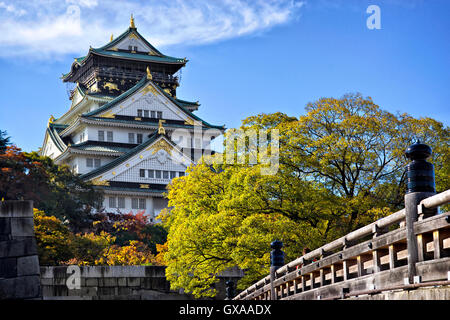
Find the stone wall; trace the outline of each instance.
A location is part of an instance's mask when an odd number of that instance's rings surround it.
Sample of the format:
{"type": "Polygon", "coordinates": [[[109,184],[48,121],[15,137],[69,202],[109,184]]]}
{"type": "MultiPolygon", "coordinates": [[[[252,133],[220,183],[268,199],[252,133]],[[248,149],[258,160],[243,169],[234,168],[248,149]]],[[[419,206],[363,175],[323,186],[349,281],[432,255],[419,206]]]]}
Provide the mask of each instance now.
{"type": "Polygon", "coordinates": [[[32,201],[2,201],[0,204],[0,299],[35,299],[40,297],[40,273],[36,242],[34,235],[33,206],[32,201]]]}
{"type": "Polygon", "coordinates": [[[439,287],[428,287],[420,288],[413,290],[401,290],[384,292],[376,294],[370,295],[363,295],[355,297],[348,298],[344,300],[450,300],[450,286],[443,286],[439,287]]]}
{"type": "MultiPolygon", "coordinates": [[[[130,300],[166,300],[193,299],[193,296],[183,293],[183,291],[176,291],[170,290],[170,285],[165,276],[165,267],[157,266],[83,266],[79,267],[79,289],[75,288],[68,289],[73,286],[75,282],[73,280],[76,275],[74,271],[65,266],[58,267],[41,267],[41,280],[43,299],[48,300],[66,300],[70,299],[85,300],[118,300],[123,299],[130,300]]],[[[225,299],[225,282],[230,279],[236,281],[243,276],[238,270],[230,270],[222,275],[217,286],[218,294],[216,299],[225,299]]]]}
{"type": "MultiPolygon", "coordinates": [[[[193,299],[193,295],[185,294],[182,290],[176,291],[170,290],[170,285],[165,276],[165,267],[153,266],[84,266],[79,268],[79,290],[67,285],[68,281],[73,284],[72,280],[74,275],[69,268],[76,266],[40,267],[34,230],[33,211],[33,201],[1,201],[0,206],[0,299],[85,299],[89,300],[108,299],[146,299],[150,300],[167,299],[193,299]]],[[[226,281],[231,280],[235,283],[244,275],[239,269],[231,269],[219,276],[220,281],[215,285],[218,293],[215,299],[226,299],[226,281]]]]}

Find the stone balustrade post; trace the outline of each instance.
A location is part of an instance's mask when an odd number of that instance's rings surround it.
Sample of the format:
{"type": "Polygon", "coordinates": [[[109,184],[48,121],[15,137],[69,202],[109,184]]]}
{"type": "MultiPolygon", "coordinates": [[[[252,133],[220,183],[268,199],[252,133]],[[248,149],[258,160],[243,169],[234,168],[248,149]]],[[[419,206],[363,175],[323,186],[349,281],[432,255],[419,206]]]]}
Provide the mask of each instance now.
{"type": "Polygon", "coordinates": [[[276,270],[284,265],[284,252],[280,249],[283,247],[283,243],[278,240],[276,240],[271,243],[271,248],[273,249],[271,252],[271,257],[270,278],[270,279],[271,300],[277,300],[277,295],[274,286],[274,282],[276,278],[276,273],[275,275],[276,270]]]}
{"type": "Polygon", "coordinates": [[[405,152],[406,157],[412,161],[406,167],[407,181],[407,190],[405,196],[406,229],[407,237],[408,265],[408,277],[409,283],[413,284],[416,271],[415,267],[418,260],[418,249],[417,238],[414,232],[414,222],[435,214],[437,210],[424,210],[419,217],[418,206],[420,201],[435,194],[434,166],[425,160],[433,153],[430,147],[419,141],[408,147],[405,152]]]}

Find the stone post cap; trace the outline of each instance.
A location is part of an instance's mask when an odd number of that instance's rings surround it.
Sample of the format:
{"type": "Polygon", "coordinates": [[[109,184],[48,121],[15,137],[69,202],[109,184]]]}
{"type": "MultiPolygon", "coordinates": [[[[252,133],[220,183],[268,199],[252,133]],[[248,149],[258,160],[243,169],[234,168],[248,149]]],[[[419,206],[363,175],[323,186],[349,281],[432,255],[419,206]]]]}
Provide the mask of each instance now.
{"type": "Polygon", "coordinates": [[[405,156],[409,159],[412,160],[424,160],[429,157],[432,153],[432,148],[427,145],[419,142],[421,141],[419,139],[418,141],[407,148],[405,152],[405,156]]]}

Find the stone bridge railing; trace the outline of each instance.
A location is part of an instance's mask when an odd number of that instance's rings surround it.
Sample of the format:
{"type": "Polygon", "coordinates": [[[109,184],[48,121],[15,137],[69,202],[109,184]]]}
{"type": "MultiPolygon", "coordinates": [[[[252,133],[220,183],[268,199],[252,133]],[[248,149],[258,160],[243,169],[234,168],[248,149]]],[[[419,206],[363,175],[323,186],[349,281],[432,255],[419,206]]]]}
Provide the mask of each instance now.
{"type": "Polygon", "coordinates": [[[423,218],[423,212],[450,202],[450,189],[440,194],[422,200],[417,208],[419,221],[414,222],[414,234],[417,243],[416,254],[408,253],[408,233],[405,221],[406,215],[404,209],[350,233],[345,236],[314,250],[276,270],[272,279],[270,275],[262,279],[242,292],[233,299],[238,300],[317,299],[341,299],[347,297],[398,289],[409,289],[424,286],[450,285],[450,212],[423,218]],[[410,269],[407,261],[415,259],[412,281],[409,281],[410,269]],[[387,232],[389,226],[401,224],[398,229],[387,232]]]}
{"type": "Polygon", "coordinates": [[[450,190],[435,195],[433,165],[424,160],[431,155],[431,148],[418,142],[407,149],[405,155],[413,161],[407,166],[407,192],[405,196],[405,208],[344,236],[298,258],[285,265],[281,249],[282,243],[278,241],[273,242],[271,274],[267,276],[235,296],[233,300],[248,300],[339,299],[394,290],[409,289],[428,286],[450,286],[450,212],[438,214],[438,207],[450,203],[450,190]]]}

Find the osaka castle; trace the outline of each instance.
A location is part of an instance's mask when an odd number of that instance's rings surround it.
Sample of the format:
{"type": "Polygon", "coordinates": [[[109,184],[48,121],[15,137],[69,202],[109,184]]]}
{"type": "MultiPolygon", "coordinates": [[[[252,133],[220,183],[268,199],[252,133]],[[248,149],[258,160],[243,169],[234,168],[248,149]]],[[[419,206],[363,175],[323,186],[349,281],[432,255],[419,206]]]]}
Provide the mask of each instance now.
{"type": "Polygon", "coordinates": [[[172,179],[185,175],[186,168],[197,161],[202,155],[211,153],[211,141],[225,131],[224,126],[213,125],[201,119],[193,113],[199,109],[200,103],[183,100],[177,97],[180,69],[184,67],[188,60],[165,55],[159,51],[139,33],[131,16],[130,27],[123,33],[100,48],[89,48],[87,55],[75,59],[69,72],[61,76],[64,82],[73,83],[70,92],[70,108],[58,118],[50,117],[40,154],[50,157],[58,164],[66,164],[84,180],[90,181],[104,192],[104,210],[108,212],[135,213],[143,211],[154,222],[162,209],[167,207],[168,201],[164,196],[168,184],[172,179]]]}

